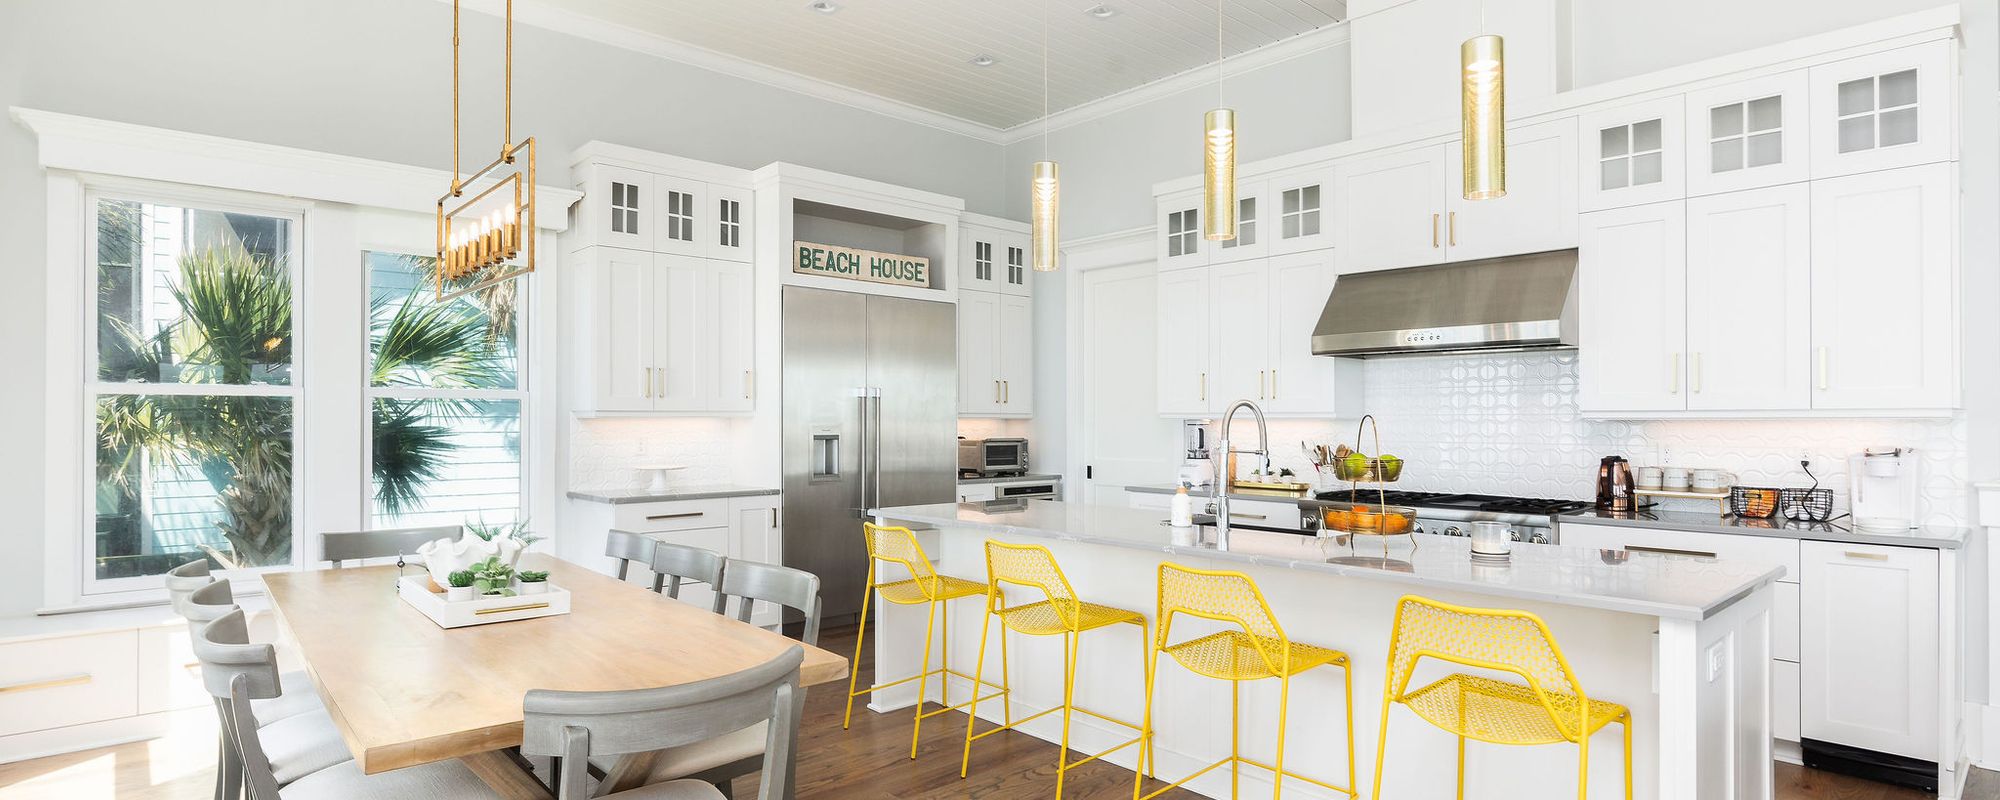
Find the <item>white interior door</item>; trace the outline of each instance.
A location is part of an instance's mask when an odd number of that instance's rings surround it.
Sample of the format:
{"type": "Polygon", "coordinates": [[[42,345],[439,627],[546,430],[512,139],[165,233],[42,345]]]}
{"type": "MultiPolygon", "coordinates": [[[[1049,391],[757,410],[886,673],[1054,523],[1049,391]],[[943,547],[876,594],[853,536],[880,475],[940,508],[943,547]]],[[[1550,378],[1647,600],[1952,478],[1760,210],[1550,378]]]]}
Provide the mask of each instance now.
{"type": "Polygon", "coordinates": [[[1143,356],[1158,349],[1158,305],[1132,300],[1155,296],[1157,276],[1150,262],[1085,271],[1078,276],[1081,338],[1074,355],[1081,360],[1078,390],[1082,398],[1080,418],[1072,428],[1081,447],[1077,461],[1087,466],[1084,474],[1069,476],[1070,500],[1124,506],[1126,485],[1170,483],[1179,463],[1178,422],[1149,413],[1158,406],[1157,392],[1159,360],[1143,356]]]}

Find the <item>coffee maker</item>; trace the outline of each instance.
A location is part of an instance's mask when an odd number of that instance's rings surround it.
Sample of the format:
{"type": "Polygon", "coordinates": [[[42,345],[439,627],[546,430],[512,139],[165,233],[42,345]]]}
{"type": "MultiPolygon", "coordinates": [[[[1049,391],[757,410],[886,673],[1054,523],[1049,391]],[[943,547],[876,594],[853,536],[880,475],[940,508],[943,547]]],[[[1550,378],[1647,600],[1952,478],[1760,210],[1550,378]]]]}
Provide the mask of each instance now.
{"type": "Polygon", "coordinates": [[[1183,427],[1184,460],[1177,477],[1178,483],[1199,487],[1213,483],[1216,473],[1208,442],[1208,430],[1204,420],[1184,420],[1183,427]]]}
{"type": "Polygon", "coordinates": [[[1855,527],[1881,530],[1905,530],[1919,526],[1919,499],[1922,482],[1921,460],[1912,448],[1870,448],[1848,458],[1850,514],[1855,527]]]}
{"type": "Polygon", "coordinates": [[[1596,508],[1614,512],[1633,512],[1636,507],[1633,475],[1629,464],[1622,456],[1613,455],[1602,458],[1597,476],[1596,497],[1596,508]]]}

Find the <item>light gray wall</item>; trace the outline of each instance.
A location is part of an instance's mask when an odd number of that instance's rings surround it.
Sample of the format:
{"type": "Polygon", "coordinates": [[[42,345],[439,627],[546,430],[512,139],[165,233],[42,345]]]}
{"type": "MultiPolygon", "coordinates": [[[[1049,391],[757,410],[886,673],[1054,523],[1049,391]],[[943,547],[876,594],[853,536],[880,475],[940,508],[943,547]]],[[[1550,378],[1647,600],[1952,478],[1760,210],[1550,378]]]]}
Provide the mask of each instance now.
{"type": "MultiPolygon", "coordinates": [[[[205,0],[196,4],[140,0],[10,0],[0,4],[0,107],[21,106],[437,168],[450,166],[449,4],[427,0],[205,0]]],[[[534,28],[516,26],[516,133],[538,136],[545,184],[567,185],[568,152],[585,141],[598,139],[747,168],[783,160],[961,197],[974,212],[1003,212],[1003,147],[669,61],[534,28]]],[[[0,337],[12,383],[0,396],[0,504],[6,565],[0,568],[0,616],[23,613],[41,605],[43,561],[43,358],[45,217],[42,181],[31,134],[9,122],[0,122],[0,337]]],[[[499,19],[465,13],[465,165],[471,169],[492,158],[500,140],[499,19]]]]}
{"type": "Polygon", "coordinates": [[[1586,86],[1852,26],[1876,20],[1951,4],[1940,0],[1681,0],[1672,3],[1653,0],[1583,0],[1572,4],[1575,36],[1573,47],[1575,85],[1586,86]]]}

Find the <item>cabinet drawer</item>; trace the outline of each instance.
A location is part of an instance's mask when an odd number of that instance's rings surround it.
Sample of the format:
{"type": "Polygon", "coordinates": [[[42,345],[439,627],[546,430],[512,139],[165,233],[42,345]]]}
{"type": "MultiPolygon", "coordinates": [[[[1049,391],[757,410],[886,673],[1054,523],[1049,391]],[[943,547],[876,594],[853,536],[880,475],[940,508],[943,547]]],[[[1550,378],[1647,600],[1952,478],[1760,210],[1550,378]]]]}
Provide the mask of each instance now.
{"type": "Polygon", "coordinates": [[[129,716],[137,712],[137,631],[126,630],[89,635],[26,641],[0,645],[0,736],[129,716]]]}
{"type": "Polygon", "coordinates": [[[137,693],[138,713],[144,714],[200,706],[212,699],[201,683],[199,662],[193,653],[189,633],[185,626],[165,626],[137,630],[137,693]]]}
{"type": "Polygon", "coordinates": [[[729,507],[727,498],[695,501],[623,504],[614,506],[614,529],[640,533],[708,528],[729,523],[729,507]]]}
{"type": "Polygon", "coordinates": [[[1772,734],[1774,738],[1797,742],[1801,738],[1801,665],[1795,662],[1774,659],[1771,663],[1771,690],[1772,734]]]}
{"type": "Polygon", "coordinates": [[[1129,505],[1134,508],[1165,510],[1170,509],[1173,495],[1147,492],[1139,492],[1127,491],[1129,505]]]}
{"type": "Polygon", "coordinates": [[[1781,565],[1785,570],[1778,581],[1796,583],[1799,579],[1799,542],[1792,539],[1713,533],[1703,533],[1581,524],[1560,524],[1558,534],[1561,545],[1605,549],[1622,549],[1635,553],[1651,552],[1672,555],[1688,555],[1754,563],[1781,565]]]}

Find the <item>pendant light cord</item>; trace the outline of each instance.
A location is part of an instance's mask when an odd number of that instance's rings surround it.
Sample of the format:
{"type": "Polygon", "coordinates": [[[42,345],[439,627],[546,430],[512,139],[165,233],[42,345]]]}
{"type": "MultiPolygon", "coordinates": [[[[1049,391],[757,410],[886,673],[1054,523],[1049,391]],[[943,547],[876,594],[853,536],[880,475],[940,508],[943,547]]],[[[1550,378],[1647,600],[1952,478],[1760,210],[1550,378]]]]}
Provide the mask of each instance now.
{"type": "Polygon", "coordinates": [[[1048,1],[1044,0],[1042,5],[1044,18],[1042,42],[1042,51],[1044,94],[1044,161],[1049,160],[1050,102],[1049,79],[1049,25],[1050,15],[1048,1]]]}
{"type": "Polygon", "coordinates": [[[454,196],[460,193],[460,123],[459,100],[460,78],[459,70],[460,24],[460,0],[454,0],[453,15],[452,58],[452,86],[453,168],[452,191],[454,196]]]}
{"type": "Polygon", "coordinates": [[[513,33],[512,14],[513,0],[506,0],[506,26],[505,39],[506,43],[504,119],[503,128],[503,141],[501,151],[502,158],[506,158],[508,151],[511,147],[511,108],[513,33]]]}
{"type": "Polygon", "coordinates": [[[1223,34],[1223,0],[1217,0],[1216,5],[1217,31],[1218,100],[1217,107],[1224,107],[1223,81],[1224,77],[1223,61],[1224,57],[1223,34]]]}

